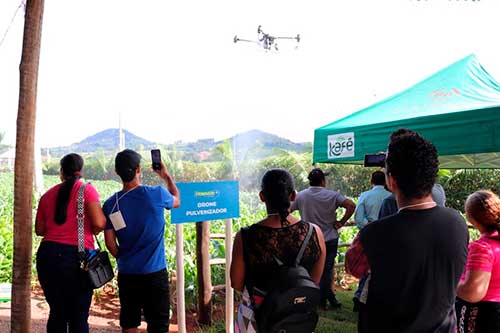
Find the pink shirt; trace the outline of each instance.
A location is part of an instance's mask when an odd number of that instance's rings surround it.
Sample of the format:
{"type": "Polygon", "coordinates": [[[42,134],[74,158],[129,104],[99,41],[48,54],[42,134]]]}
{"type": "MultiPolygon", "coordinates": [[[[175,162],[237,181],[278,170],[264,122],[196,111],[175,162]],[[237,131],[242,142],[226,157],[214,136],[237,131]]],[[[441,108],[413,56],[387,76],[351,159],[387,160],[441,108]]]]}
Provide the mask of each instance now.
{"type": "MultiPolygon", "coordinates": [[[[467,271],[472,270],[490,272],[491,276],[488,289],[483,301],[489,301],[500,302],[500,241],[498,238],[498,232],[495,232],[489,235],[482,235],[480,239],[469,244],[467,262],[465,270],[467,271]]],[[[466,272],[464,272],[464,278],[466,272]]]]}
{"type": "MultiPolygon", "coordinates": [[[[56,224],[54,220],[57,195],[61,184],[56,185],[49,189],[40,199],[36,216],[36,220],[45,223],[45,234],[42,241],[50,241],[70,245],[78,246],[77,225],[77,203],[78,191],[83,182],[77,181],[74,185],[68,202],[66,222],[61,225],[56,224]]],[[[85,209],[84,214],[84,246],[88,249],[94,249],[94,241],[90,221],[87,217],[85,209]]],[[[99,202],[99,195],[93,186],[89,183],[86,187],[84,193],[85,208],[87,208],[88,203],[93,202],[99,202]]]]}

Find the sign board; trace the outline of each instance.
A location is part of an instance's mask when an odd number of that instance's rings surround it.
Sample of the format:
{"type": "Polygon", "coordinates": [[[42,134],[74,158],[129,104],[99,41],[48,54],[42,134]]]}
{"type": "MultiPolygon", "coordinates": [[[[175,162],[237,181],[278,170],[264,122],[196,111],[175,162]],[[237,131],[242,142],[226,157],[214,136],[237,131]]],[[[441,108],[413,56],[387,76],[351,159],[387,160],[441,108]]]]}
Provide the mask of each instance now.
{"type": "Polygon", "coordinates": [[[351,157],[355,156],[354,132],[345,133],[332,135],[328,135],[328,155],[327,153],[328,159],[342,158],[345,157],[351,157]]]}
{"type": "Polygon", "coordinates": [[[171,210],[171,219],[172,223],[198,222],[205,221],[234,218],[239,217],[239,190],[237,181],[221,181],[217,182],[178,183],[177,184],[180,194],[181,206],[171,210]]]}

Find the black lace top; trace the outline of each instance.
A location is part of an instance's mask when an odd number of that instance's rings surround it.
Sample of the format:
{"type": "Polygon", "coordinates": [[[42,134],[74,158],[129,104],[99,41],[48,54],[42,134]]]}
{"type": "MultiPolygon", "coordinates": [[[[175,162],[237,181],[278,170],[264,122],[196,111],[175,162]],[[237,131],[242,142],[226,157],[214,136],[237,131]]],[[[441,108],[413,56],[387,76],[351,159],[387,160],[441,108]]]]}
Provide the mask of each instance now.
{"type": "MultiPolygon", "coordinates": [[[[249,227],[242,229],[242,233],[245,263],[245,281],[250,282],[253,286],[263,290],[267,290],[266,285],[267,279],[271,276],[278,266],[273,257],[273,253],[286,265],[293,265],[299,250],[309,230],[310,224],[300,221],[284,228],[275,228],[254,224],[249,227]]],[[[305,250],[300,264],[310,272],[314,264],[319,258],[321,254],[321,250],[319,246],[318,237],[314,229],[308,244],[305,250]]]]}

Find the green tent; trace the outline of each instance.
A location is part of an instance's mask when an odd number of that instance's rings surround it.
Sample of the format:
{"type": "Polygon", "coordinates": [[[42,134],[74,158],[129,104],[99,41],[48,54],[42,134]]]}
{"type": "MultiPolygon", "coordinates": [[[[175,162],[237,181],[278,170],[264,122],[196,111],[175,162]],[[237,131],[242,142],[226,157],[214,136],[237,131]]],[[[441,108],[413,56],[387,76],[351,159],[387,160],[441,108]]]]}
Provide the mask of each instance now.
{"type": "Polygon", "coordinates": [[[386,150],[389,136],[394,130],[404,127],[418,132],[435,144],[439,152],[441,168],[500,168],[500,86],[490,74],[486,72],[473,54],[438,72],[410,88],[389,98],[315,130],[314,141],[313,162],[332,163],[362,164],[365,154],[372,154],[386,150]]]}

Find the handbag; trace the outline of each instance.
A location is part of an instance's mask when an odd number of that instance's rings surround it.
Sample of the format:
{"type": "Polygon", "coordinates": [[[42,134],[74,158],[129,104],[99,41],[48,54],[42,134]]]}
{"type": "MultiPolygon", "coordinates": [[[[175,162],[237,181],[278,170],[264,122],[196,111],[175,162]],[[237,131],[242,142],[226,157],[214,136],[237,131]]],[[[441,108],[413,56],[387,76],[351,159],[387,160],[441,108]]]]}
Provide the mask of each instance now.
{"type": "Polygon", "coordinates": [[[114,278],[114,274],[113,269],[107,252],[102,250],[98,239],[94,236],[98,246],[98,249],[86,252],[84,246],[84,190],[87,184],[83,183],[80,188],[78,193],[77,210],[78,232],[78,250],[80,261],[80,267],[88,279],[90,285],[93,289],[97,289],[101,287],[114,278]]]}
{"type": "Polygon", "coordinates": [[[346,251],[345,258],[345,264],[346,272],[360,279],[364,277],[369,273],[370,269],[369,263],[365,253],[364,252],[360,237],[360,233],[358,232],[357,236],[356,236],[348,250],[346,251]]]}

